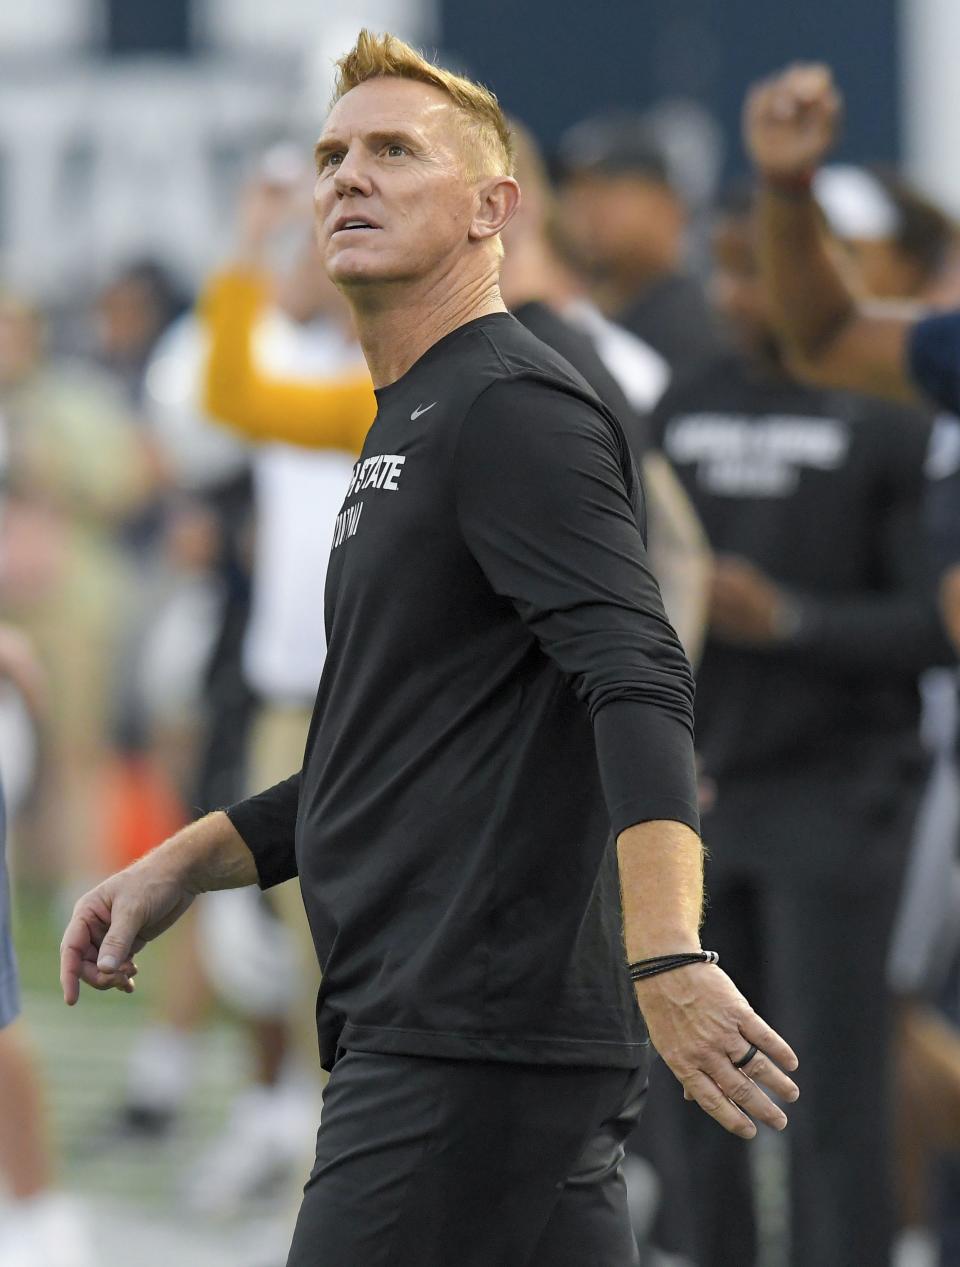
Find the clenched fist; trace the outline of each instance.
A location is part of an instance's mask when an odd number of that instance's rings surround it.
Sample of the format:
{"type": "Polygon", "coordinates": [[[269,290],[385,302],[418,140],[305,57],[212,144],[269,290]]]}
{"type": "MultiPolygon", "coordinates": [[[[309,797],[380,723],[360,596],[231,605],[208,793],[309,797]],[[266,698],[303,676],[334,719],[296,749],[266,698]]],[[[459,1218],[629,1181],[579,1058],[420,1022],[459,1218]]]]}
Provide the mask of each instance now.
{"type": "Polygon", "coordinates": [[[747,96],[744,113],[744,136],[747,150],[760,173],[774,180],[790,180],[812,175],[836,141],[842,113],[842,99],[834,84],[829,68],[820,64],[796,64],[781,73],[755,85],[747,96]]]}

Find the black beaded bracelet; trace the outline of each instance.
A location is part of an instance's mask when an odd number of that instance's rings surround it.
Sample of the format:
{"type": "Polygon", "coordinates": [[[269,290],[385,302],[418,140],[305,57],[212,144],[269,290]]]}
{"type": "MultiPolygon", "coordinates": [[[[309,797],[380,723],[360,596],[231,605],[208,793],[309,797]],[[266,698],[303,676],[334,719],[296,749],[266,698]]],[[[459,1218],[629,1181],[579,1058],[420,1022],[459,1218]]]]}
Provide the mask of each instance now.
{"type": "Polygon", "coordinates": [[[632,981],[640,980],[695,963],[719,964],[719,956],[716,951],[703,950],[698,952],[678,953],[654,957],[638,961],[628,965],[629,976],[632,981]]]}

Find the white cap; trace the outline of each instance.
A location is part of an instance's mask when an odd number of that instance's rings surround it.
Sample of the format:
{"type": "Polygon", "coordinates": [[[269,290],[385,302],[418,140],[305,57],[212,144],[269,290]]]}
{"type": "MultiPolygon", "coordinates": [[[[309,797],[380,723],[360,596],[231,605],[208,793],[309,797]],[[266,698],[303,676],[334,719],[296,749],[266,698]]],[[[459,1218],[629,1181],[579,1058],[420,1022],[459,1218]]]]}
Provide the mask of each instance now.
{"type": "Polygon", "coordinates": [[[866,241],[882,241],[896,238],[901,226],[901,215],[895,203],[881,182],[867,170],[856,166],[836,164],[827,166],[819,170],[814,178],[813,191],[832,232],[839,238],[866,241]]]}

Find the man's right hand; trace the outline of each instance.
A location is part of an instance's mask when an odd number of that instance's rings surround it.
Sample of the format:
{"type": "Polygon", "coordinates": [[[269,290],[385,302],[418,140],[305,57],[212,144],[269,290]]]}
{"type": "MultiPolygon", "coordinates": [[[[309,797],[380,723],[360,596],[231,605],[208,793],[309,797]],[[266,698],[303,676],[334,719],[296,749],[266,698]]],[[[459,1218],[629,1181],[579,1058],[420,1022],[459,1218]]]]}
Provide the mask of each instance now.
{"type": "Polygon", "coordinates": [[[60,978],[65,1002],[71,1006],[78,1001],[81,981],[100,991],[116,989],[132,994],[137,969],[132,956],[168,928],[188,909],[196,894],[162,855],[152,854],[105,880],[78,900],[61,943],[60,978]]]}
{"type": "Polygon", "coordinates": [[[744,112],[744,136],[747,149],[759,173],[773,180],[801,179],[811,175],[822,162],[837,138],[842,112],[842,99],[833,81],[829,68],[821,64],[796,64],[781,73],[755,85],[747,96],[744,112]]]}

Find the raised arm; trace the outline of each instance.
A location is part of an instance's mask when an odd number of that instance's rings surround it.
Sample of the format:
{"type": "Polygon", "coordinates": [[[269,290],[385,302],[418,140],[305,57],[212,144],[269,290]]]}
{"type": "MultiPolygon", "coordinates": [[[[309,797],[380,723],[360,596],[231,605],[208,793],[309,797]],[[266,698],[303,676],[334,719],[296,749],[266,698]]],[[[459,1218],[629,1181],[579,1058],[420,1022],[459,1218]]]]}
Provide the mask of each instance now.
{"type": "Polygon", "coordinates": [[[203,381],[203,403],[207,413],[254,442],[280,442],[308,448],[336,448],[358,453],[377,410],[371,381],[365,369],[326,380],[280,378],[264,372],[258,364],[253,341],[257,325],[268,310],[272,290],[266,273],[250,264],[238,264],[212,277],[201,298],[200,311],[208,332],[209,346],[203,381]]]}
{"type": "MultiPolygon", "coordinates": [[[[296,182],[278,182],[261,175],[245,191],[240,205],[238,234],[233,263],[210,280],[198,305],[208,333],[209,347],[203,382],[204,408],[214,417],[254,442],[281,442],[309,448],[338,448],[358,453],[377,410],[369,375],[361,365],[356,371],[327,380],[280,377],[264,372],[257,360],[255,344],[256,327],[275,299],[275,286],[268,264],[271,245],[277,234],[293,225],[305,231],[309,223],[309,202],[296,182]]],[[[285,290],[317,291],[316,261],[303,254],[285,281],[285,290]]]]}
{"type": "Polygon", "coordinates": [[[908,369],[908,346],[912,327],[922,313],[920,307],[861,303],[831,250],[812,190],[813,175],[836,139],[843,104],[826,66],[798,64],[752,88],[745,105],[744,124],[746,146],[761,178],[758,203],[761,263],[778,324],[792,352],[794,366],[803,376],[825,385],[863,391],[909,401],[918,396],[908,369]]]}

